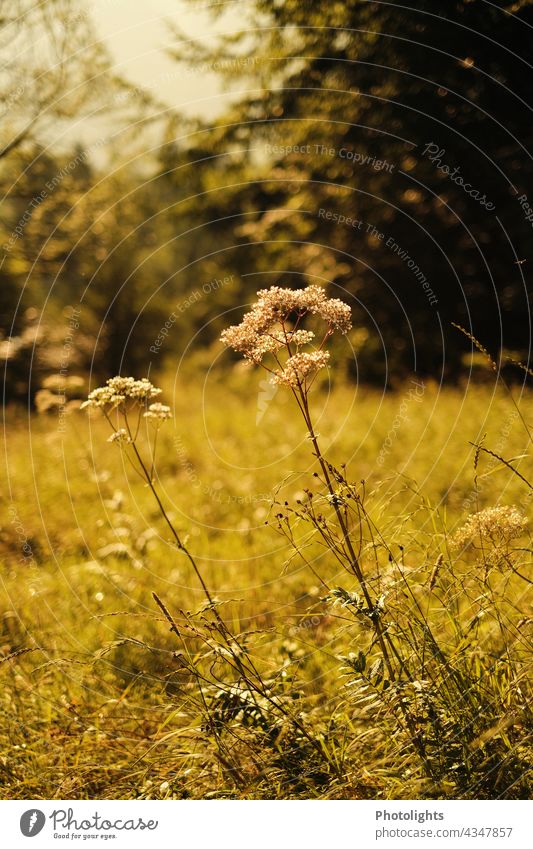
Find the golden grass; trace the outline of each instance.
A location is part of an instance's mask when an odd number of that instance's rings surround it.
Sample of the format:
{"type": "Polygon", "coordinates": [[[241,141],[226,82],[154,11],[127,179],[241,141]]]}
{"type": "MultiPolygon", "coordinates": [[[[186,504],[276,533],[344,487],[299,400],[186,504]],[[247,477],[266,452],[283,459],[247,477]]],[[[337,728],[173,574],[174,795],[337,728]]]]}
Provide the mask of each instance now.
{"type": "MultiPolygon", "coordinates": [[[[2,757],[0,767],[5,798],[146,798],[226,796],[251,798],[328,797],[334,798],[443,796],[458,795],[457,782],[429,782],[379,704],[359,702],[342,658],[358,650],[357,628],[340,607],[325,606],[320,581],[268,524],[271,498],[291,504],[312,481],[315,469],[304,430],[287,394],[280,390],[265,405],[259,399],[260,377],[236,367],[230,376],[209,372],[203,384],[191,380],[178,388],[168,379],[162,400],[172,406],[176,418],[162,431],[157,472],[167,508],[195,555],[233,633],[254,632],[250,650],[266,675],[286,669],[284,692],[304,701],[309,724],[339,771],[324,769],[310,753],[276,739],[269,751],[255,749],[253,722],[231,742],[243,768],[237,778],[210,744],[174,651],[182,650],[152,598],[154,590],[173,613],[196,610],[204,603],[188,562],[173,547],[146,485],[125,465],[118,447],[107,443],[108,429],[98,416],[71,415],[62,434],[54,418],[9,411],[7,432],[7,482],[0,542],[2,561],[2,757]],[[267,407],[257,425],[258,405],[267,407]]],[[[437,558],[444,555],[443,575],[453,567],[456,587],[442,585],[434,598],[422,596],[445,647],[457,646],[445,600],[458,603],[452,615],[465,629],[476,607],[475,597],[457,599],[457,586],[474,590],[470,575],[475,563],[449,553],[446,536],[478,508],[515,503],[528,512],[528,487],[499,461],[485,455],[473,470],[474,444],[481,440],[527,475],[527,437],[507,395],[489,385],[442,389],[429,384],[415,400],[408,384],[390,395],[345,385],[317,390],[312,401],[322,444],[333,463],[346,462],[351,481],[365,480],[371,516],[417,586],[427,587],[437,558]]],[[[483,671],[488,657],[501,655],[497,616],[488,616],[479,647],[464,659],[471,672],[506,694],[505,668],[496,662],[483,671]]],[[[527,584],[517,575],[493,581],[502,616],[515,627],[524,618],[527,584]]],[[[506,724],[492,732],[525,762],[526,720],[509,711],[506,724]]],[[[313,567],[328,585],[354,588],[327,552],[313,551],[313,567]]],[[[498,786],[490,784],[476,793],[498,795],[498,786]]],[[[525,416],[531,399],[524,395],[520,405],[525,416]]],[[[201,651],[193,638],[190,651],[201,651]]]]}

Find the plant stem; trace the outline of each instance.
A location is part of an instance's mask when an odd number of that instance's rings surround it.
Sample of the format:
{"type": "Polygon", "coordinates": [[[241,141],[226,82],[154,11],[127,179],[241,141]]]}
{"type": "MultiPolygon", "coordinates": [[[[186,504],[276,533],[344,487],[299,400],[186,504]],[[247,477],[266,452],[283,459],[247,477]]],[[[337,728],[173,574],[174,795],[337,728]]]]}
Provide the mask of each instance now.
{"type": "Polygon", "coordinates": [[[184,544],[167,514],[155,487],[151,476],[147,469],[134,441],[131,444],[137,460],[141,468],[147,483],[157,503],[163,517],[172,534],[177,546],[186,556],[191,564],[200,583],[204,593],[210,605],[213,606],[213,599],[194,559],[184,544]]]}
{"type": "MultiPolygon", "coordinates": [[[[301,407],[308,430],[316,455],[321,467],[337,518],[349,556],[352,569],[359,583],[369,610],[373,611],[374,607],[359,560],[353,547],[348,526],[338,504],[329,469],[320,449],[317,436],[314,430],[308,402],[307,394],[300,383],[299,390],[301,402],[301,407]]],[[[378,616],[371,619],[391,680],[395,678],[393,666],[378,616]]]]}

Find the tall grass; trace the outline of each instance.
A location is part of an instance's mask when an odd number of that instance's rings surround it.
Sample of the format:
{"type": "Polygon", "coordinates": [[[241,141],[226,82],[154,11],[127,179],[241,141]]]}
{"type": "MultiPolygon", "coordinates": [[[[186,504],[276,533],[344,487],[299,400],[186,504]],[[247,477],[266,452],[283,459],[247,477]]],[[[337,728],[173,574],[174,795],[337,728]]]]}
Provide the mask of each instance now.
{"type": "Polygon", "coordinates": [[[24,476],[25,439],[21,432],[11,434],[13,462],[9,472],[20,531],[4,524],[3,699],[7,721],[2,724],[4,795],[14,798],[44,797],[427,798],[521,798],[531,790],[531,718],[527,675],[531,628],[526,602],[530,584],[524,516],[531,502],[523,463],[524,435],[505,396],[486,389],[440,394],[429,386],[404,417],[397,415],[407,395],[358,397],[356,414],[349,412],[353,392],[340,386],[328,400],[330,415],[321,416],[320,435],[314,423],[326,397],[317,377],[283,386],[255,431],[256,382],[236,371],[212,395],[243,410],[238,418],[209,420],[211,435],[226,454],[253,468],[259,451],[268,468],[236,479],[227,462],[208,468],[199,426],[185,436],[179,424],[183,413],[194,423],[193,390],[176,404],[174,435],[161,404],[146,418],[152,395],[106,406],[112,430],[125,429],[112,446],[105,443],[104,421],[91,417],[90,442],[81,437],[83,423],[75,413],[66,438],[43,419],[34,425],[33,481],[24,476]],[[47,497],[43,527],[25,507],[33,485],[47,497]],[[496,446],[496,458],[468,445],[482,440],[481,427],[488,432],[482,447],[496,446]],[[458,410],[473,424],[454,433],[453,423],[458,410]],[[335,438],[336,423],[347,409],[349,425],[335,438]],[[273,504],[246,497],[273,490],[273,504]],[[414,481],[433,465],[422,490],[414,481]],[[291,394],[301,425],[286,403],[291,394]],[[365,437],[374,443],[353,456],[365,437]],[[24,544],[31,556],[16,564],[24,544]],[[381,403],[379,422],[367,429],[381,403]],[[430,445],[445,446],[436,458],[430,445]]]}

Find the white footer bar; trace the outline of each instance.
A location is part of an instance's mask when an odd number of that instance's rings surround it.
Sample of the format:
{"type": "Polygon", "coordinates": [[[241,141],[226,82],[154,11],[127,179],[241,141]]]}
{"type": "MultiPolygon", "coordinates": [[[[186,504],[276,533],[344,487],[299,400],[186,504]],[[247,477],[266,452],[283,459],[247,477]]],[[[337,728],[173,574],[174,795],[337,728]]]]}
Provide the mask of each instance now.
{"type": "Polygon", "coordinates": [[[480,849],[484,847],[504,849],[526,849],[533,846],[533,803],[524,801],[441,801],[431,802],[317,801],[48,801],[0,801],[1,828],[0,844],[7,849],[22,847],[42,849],[64,845],[109,846],[124,849],[131,847],[202,849],[317,849],[368,849],[373,846],[379,849],[480,849]]]}

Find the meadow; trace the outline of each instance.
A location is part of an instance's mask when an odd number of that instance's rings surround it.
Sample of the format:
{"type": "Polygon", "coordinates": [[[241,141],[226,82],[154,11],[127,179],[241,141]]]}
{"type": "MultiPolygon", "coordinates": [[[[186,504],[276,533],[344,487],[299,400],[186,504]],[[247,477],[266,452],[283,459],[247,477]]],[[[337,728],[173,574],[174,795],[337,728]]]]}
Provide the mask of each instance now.
{"type": "Polygon", "coordinates": [[[477,511],[505,504],[528,514],[530,486],[500,460],[471,446],[480,441],[527,477],[527,433],[520,418],[530,411],[530,396],[515,389],[513,397],[486,378],[450,388],[412,378],[386,394],[347,382],[321,383],[312,392],[313,415],[325,454],[365,496],[365,509],[376,533],[362,541],[361,561],[368,575],[379,576],[385,611],[392,611],[392,639],[409,645],[410,670],[400,685],[385,674],[355,590],[355,579],[308,529],[297,507],[320,482],[304,426],[289,392],[266,387],[260,374],[228,363],[200,377],[184,373],[158,381],[173,416],[160,431],[155,479],[165,508],[200,568],[222,618],[267,689],[244,694],[237,656],[225,649],[187,557],[177,550],[147,485],[108,439],[110,430],[100,414],[71,411],[63,420],[14,407],[8,410],[0,554],[2,564],[0,770],[3,798],[522,798],[531,781],[531,720],[527,694],[527,651],[531,634],[527,536],[514,540],[504,562],[489,569],[489,555],[450,545],[451,536],[477,511]],[[462,720],[454,715],[455,687],[468,694],[462,720]],[[415,607],[427,624],[418,629],[410,618],[415,607]]]}
{"type": "Polygon", "coordinates": [[[530,120],[533,2],[379,3],[314,3],[286,0],[199,4],[193,0],[129,1],[127,26],[116,3],[91,4],[82,0],[0,0],[3,122],[0,127],[0,350],[4,414],[0,527],[0,793],[2,799],[521,799],[532,795],[531,645],[531,297],[533,124],[530,120]]]}

